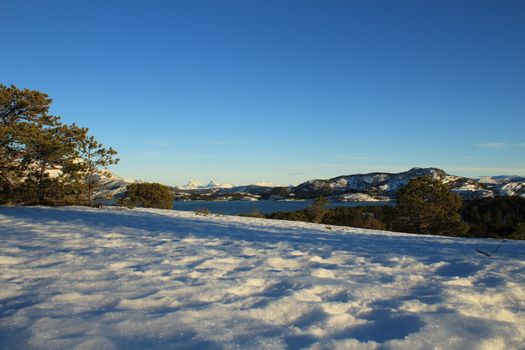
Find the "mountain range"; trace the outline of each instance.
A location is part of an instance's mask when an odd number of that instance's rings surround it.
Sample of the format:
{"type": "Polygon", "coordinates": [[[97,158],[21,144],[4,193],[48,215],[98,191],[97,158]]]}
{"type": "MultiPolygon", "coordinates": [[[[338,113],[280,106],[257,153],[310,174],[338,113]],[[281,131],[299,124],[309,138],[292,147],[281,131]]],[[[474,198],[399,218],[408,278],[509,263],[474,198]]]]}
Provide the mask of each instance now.
{"type": "MultiPolygon", "coordinates": [[[[266,183],[241,186],[236,186],[232,184],[219,184],[213,181],[206,185],[191,179],[186,186],[172,188],[177,200],[232,200],[236,199],[247,200],[271,199],[280,200],[307,199],[322,196],[328,197],[335,201],[387,201],[394,200],[397,190],[407,184],[411,179],[422,176],[428,176],[439,180],[448,185],[451,190],[457,193],[464,199],[474,199],[498,196],[518,196],[525,197],[525,177],[517,176],[497,176],[473,178],[451,175],[440,169],[434,168],[413,168],[405,172],[395,173],[376,172],[364,174],[343,175],[329,179],[316,179],[307,181],[296,186],[276,186],[266,183]]],[[[98,198],[104,198],[108,200],[123,193],[127,184],[134,182],[116,177],[102,179],[101,187],[98,193],[98,198]]]]}
{"type": "Polygon", "coordinates": [[[186,185],[179,187],[179,189],[186,190],[204,189],[225,188],[230,188],[234,187],[234,185],[229,183],[223,183],[221,184],[216,182],[212,180],[206,185],[196,180],[192,179],[190,179],[186,185]]]}
{"type": "Polygon", "coordinates": [[[303,196],[320,195],[329,196],[341,201],[378,200],[392,200],[399,189],[407,184],[411,179],[423,176],[428,176],[439,180],[448,185],[451,190],[457,193],[464,199],[474,199],[504,195],[510,196],[516,195],[525,197],[525,177],[513,176],[500,176],[477,178],[478,179],[451,175],[440,169],[434,168],[414,168],[405,172],[395,173],[374,173],[341,176],[326,180],[311,180],[294,187],[293,192],[296,196],[305,197],[303,196]]]}

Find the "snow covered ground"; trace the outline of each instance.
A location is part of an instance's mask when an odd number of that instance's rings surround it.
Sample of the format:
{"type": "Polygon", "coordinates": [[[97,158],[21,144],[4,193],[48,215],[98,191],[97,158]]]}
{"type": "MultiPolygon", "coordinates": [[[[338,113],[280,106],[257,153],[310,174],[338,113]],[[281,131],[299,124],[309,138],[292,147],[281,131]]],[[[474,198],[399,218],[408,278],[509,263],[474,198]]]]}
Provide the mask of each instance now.
{"type": "Polygon", "coordinates": [[[476,253],[475,249],[491,250],[499,242],[492,240],[472,240],[412,235],[310,224],[224,216],[202,217],[186,212],[152,210],[16,207],[0,207],[0,349],[264,349],[523,349],[525,342],[525,242],[506,242],[492,258],[476,253]]]}

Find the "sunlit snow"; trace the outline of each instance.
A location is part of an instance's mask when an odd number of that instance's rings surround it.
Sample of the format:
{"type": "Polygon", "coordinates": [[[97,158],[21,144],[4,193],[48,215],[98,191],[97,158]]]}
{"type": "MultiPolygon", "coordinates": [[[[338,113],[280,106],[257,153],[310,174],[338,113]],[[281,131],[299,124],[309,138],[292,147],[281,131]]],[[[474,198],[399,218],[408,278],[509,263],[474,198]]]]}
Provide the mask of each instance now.
{"type": "Polygon", "coordinates": [[[285,349],[521,349],[525,343],[525,242],[507,241],[491,258],[477,253],[476,248],[489,251],[500,242],[492,240],[473,240],[403,234],[310,224],[224,216],[204,217],[185,212],[138,209],[36,208],[0,207],[0,349],[285,349]]]}

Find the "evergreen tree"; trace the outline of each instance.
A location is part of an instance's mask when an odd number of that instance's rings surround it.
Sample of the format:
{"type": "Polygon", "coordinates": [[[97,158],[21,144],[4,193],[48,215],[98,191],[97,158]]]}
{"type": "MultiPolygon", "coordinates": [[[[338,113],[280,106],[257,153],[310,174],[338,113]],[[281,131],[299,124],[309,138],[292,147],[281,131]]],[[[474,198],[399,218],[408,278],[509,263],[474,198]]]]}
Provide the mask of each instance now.
{"type": "Polygon", "coordinates": [[[525,222],[519,222],[516,226],[514,231],[509,237],[510,239],[514,239],[525,240],[525,222]]]}
{"type": "Polygon", "coordinates": [[[459,195],[450,191],[447,186],[440,181],[429,177],[420,177],[410,180],[407,185],[399,190],[397,194],[396,221],[394,225],[397,230],[401,231],[424,234],[463,235],[468,229],[468,225],[464,224],[459,213],[462,206],[462,201],[459,195]]]}
{"type": "Polygon", "coordinates": [[[518,196],[499,196],[495,197],[466,201],[461,213],[464,220],[469,223],[470,227],[469,236],[476,237],[511,238],[521,237],[525,238],[525,234],[521,234],[523,226],[525,225],[525,199],[518,196]]]}
{"type": "Polygon", "coordinates": [[[87,191],[87,198],[90,206],[93,206],[93,200],[94,191],[98,186],[101,175],[111,176],[107,169],[109,165],[117,164],[119,160],[115,156],[117,153],[113,148],[104,148],[102,144],[96,141],[94,137],[90,136],[85,138],[81,143],[80,152],[80,156],[85,166],[85,180],[87,191]]]}
{"type": "Polygon", "coordinates": [[[325,197],[318,197],[313,200],[313,201],[311,205],[308,209],[308,216],[311,222],[317,223],[321,223],[325,217],[328,213],[327,204],[328,206],[329,202],[325,197]]]}
{"type": "Polygon", "coordinates": [[[25,140],[26,153],[23,162],[25,166],[25,182],[29,182],[29,187],[22,185],[22,189],[36,190],[33,202],[40,204],[63,204],[66,197],[70,198],[69,202],[78,202],[84,186],[82,175],[85,166],[79,159],[78,146],[86,136],[87,129],[72,125],[57,124],[57,126],[38,129],[25,140]]]}
{"type": "Polygon", "coordinates": [[[13,86],[8,87],[4,85],[0,84],[0,197],[5,202],[9,201],[13,196],[15,188],[23,181],[26,162],[22,161],[27,158],[27,152],[26,141],[35,135],[37,135],[42,128],[56,125],[58,118],[47,114],[52,100],[46,94],[39,92],[26,89],[21,90],[13,86]]]}
{"type": "Polygon", "coordinates": [[[113,157],[116,153],[112,148],[106,149],[92,137],[87,137],[88,129],[61,123],[59,117],[47,114],[52,100],[46,94],[28,89],[19,89],[14,86],[7,87],[0,84],[0,202],[39,204],[63,204],[83,202],[84,188],[88,188],[88,199],[92,204],[93,177],[109,165],[114,164],[118,161],[113,157]]]}

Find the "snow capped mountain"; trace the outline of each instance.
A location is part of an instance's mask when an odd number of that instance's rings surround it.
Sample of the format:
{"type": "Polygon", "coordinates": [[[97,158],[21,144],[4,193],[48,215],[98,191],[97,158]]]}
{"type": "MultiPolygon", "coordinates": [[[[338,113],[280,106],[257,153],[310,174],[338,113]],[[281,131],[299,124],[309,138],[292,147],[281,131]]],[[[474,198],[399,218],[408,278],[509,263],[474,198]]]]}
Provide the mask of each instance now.
{"type": "Polygon", "coordinates": [[[509,176],[505,175],[501,175],[503,176],[489,176],[481,177],[477,179],[476,180],[481,183],[492,184],[501,184],[513,182],[525,182],[525,177],[514,175],[509,176]]]}
{"type": "Polygon", "coordinates": [[[255,186],[266,187],[276,187],[277,185],[271,182],[265,181],[262,181],[251,184],[251,185],[255,186]]]}
{"type": "Polygon", "coordinates": [[[190,179],[186,185],[179,187],[179,189],[186,190],[192,190],[215,189],[232,189],[256,186],[263,187],[277,187],[274,183],[263,181],[252,184],[247,185],[239,186],[229,183],[219,183],[215,181],[211,180],[208,184],[205,185],[197,180],[190,179]]]}
{"type": "Polygon", "coordinates": [[[182,189],[198,189],[203,187],[204,185],[200,182],[196,180],[192,179],[190,179],[186,185],[179,187],[182,189]]]}
{"type": "Polygon", "coordinates": [[[511,182],[506,184],[502,186],[501,187],[499,191],[500,195],[504,195],[508,196],[517,195],[525,198],[525,181],[521,182],[511,182]]]}
{"type": "Polygon", "coordinates": [[[465,199],[473,199],[491,197],[498,195],[512,196],[516,195],[525,197],[525,178],[517,176],[498,176],[475,179],[451,175],[439,169],[433,168],[414,168],[405,172],[397,173],[372,173],[341,176],[326,180],[311,180],[294,187],[292,191],[297,198],[302,197],[330,196],[334,199],[343,201],[376,200],[394,199],[397,191],[408,183],[411,179],[422,176],[428,176],[439,180],[448,185],[451,190],[459,194],[465,199]]]}
{"type": "MultiPolygon", "coordinates": [[[[398,173],[383,173],[379,172],[364,174],[346,175],[324,180],[320,179],[311,180],[295,186],[281,187],[265,181],[239,187],[229,183],[218,183],[212,180],[206,185],[196,180],[190,180],[186,185],[175,189],[177,198],[190,199],[222,199],[226,197],[237,198],[233,194],[242,195],[251,195],[261,199],[283,198],[296,199],[314,198],[318,196],[325,196],[337,201],[380,201],[393,200],[397,191],[408,183],[411,179],[422,176],[428,176],[439,180],[448,185],[451,190],[457,193],[464,199],[474,199],[498,196],[520,196],[525,198],[525,177],[515,176],[501,176],[483,177],[477,179],[451,175],[437,168],[414,168],[407,171],[398,173]]],[[[113,176],[109,178],[101,178],[101,187],[97,193],[97,197],[104,200],[100,202],[109,204],[110,200],[124,192],[127,185],[136,181],[113,176]]]]}
{"type": "Polygon", "coordinates": [[[314,196],[324,195],[325,196],[339,196],[345,194],[366,194],[370,196],[392,197],[398,189],[409,183],[410,179],[422,176],[429,176],[436,179],[445,180],[448,176],[443,170],[432,168],[414,168],[409,171],[395,174],[387,173],[377,173],[361,174],[341,176],[326,180],[317,179],[308,181],[295,187],[293,191],[296,195],[302,196],[310,194],[314,196]]]}
{"type": "Polygon", "coordinates": [[[190,179],[186,185],[179,187],[179,189],[187,190],[206,189],[230,188],[234,187],[234,185],[229,183],[225,183],[221,184],[216,182],[212,180],[206,185],[205,185],[197,180],[191,179],[190,179]]]}
{"type": "Polygon", "coordinates": [[[218,183],[212,180],[212,181],[209,182],[208,185],[205,186],[205,188],[219,188],[226,189],[233,188],[234,186],[233,184],[229,183],[218,183]]]}
{"type": "Polygon", "coordinates": [[[96,175],[98,179],[99,186],[95,190],[95,201],[99,204],[110,205],[115,203],[116,198],[123,195],[128,185],[139,181],[131,179],[122,178],[114,174],[108,172],[108,175],[96,175]]]}

